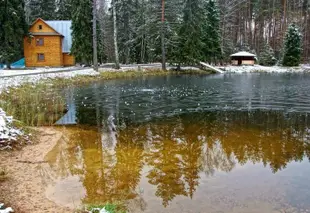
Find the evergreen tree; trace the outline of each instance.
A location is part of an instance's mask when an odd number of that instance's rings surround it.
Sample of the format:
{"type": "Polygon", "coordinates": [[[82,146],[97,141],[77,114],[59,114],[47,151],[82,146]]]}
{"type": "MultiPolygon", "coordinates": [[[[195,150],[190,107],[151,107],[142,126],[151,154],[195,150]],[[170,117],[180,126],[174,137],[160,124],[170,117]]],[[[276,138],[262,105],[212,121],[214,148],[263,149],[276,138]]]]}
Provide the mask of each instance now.
{"type": "MultiPolygon", "coordinates": [[[[162,1],[154,0],[148,0],[146,5],[146,10],[144,10],[144,15],[142,15],[144,18],[144,28],[142,29],[145,35],[145,39],[143,44],[147,45],[143,48],[146,50],[144,55],[150,60],[147,61],[162,61],[161,37],[162,27],[161,17],[162,13],[162,1]]],[[[167,62],[175,58],[174,52],[178,52],[178,33],[180,25],[182,18],[182,13],[184,2],[184,0],[170,0],[165,2],[165,11],[164,34],[164,38],[167,62]]],[[[142,4],[142,8],[144,7],[142,4]]]]}
{"type": "Polygon", "coordinates": [[[91,64],[92,58],[92,0],[72,0],[72,34],[73,40],[71,52],[76,57],[76,61],[83,63],[88,65],[91,64]]]}
{"type": "Polygon", "coordinates": [[[0,2],[0,44],[1,42],[0,49],[0,63],[5,62],[10,69],[10,63],[16,60],[21,58],[23,54],[23,38],[26,33],[27,27],[25,20],[24,7],[24,0],[4,0],[0,2]]]}
{"type": "Polygon", "coordinates": [[[301,58],[301,50],[302,52],[301,43],[302,37],[301,33],[299,29],[295,24],[291,24],[289,27],[285,37],[284,45],[284,49],[283,64],[285,66],[299,66],[299,65],[301,58]]]}
{"type": "Polygon", "coordinates": [[[265,66],[273,66],[275,65],[277,61],[275,57],[274,52],[270,45],[267,43],[266,43],[264,48],[260,55],[259,60],[259,64],[265,66]]]}
{"type": "Polygon", "coordinates": [[[128,64],[130,61],[130,56],[133,49],[132,48],[132,44],[133,24],[132,19],[134,18],[135,14],[135,6],[133,1],[131,0],[116,0],[116,8],[118,16],[117,18],[117,22],[118,30],[124,33],[120,33],[118,36],[119,49],[120,61],[125,64],[128,64]]]}
{"type": "Polygon", "coordinates": [[[71,0],[58,0],[57,6],[58,8],[56,15],[56,18],[59,20],[71,20],[71,0]]]}
{"type": "Polygon", "coordinates": [[[30,0],[29,3],[30,17],[30,21],[32,22],[36,20],[37,18],[41,18],[44,20],[52,20],[56,18],[55,14],[56,10],[56,5],[55,0],[30,0]]]}
{"type": "Polygon", "coordinates": [[[218,60],[222,58],[221,56],[220,33],[220,15],[218,7],[215,1],[213,0],[208,0],[206,4],[206,19],[205,23],[203,23],[204,28],[203,32],[204,52],[204,59],[210,63],[212,62],[216,62],[218,60]]]}
{"type": "Polygon", "coordinates": [[[188,64],[197,62],[197,60],[203,60],[203,48],[204,44],[202,39],[203,35],[202,27],[201,23],[203,22],[204,18],[204,11],[200,0],[185,0],[185,5],[183,13],[183,20],[180,28],[179,35],[179,54],[178,58],[180,63],[186,63],[188,64]]]}

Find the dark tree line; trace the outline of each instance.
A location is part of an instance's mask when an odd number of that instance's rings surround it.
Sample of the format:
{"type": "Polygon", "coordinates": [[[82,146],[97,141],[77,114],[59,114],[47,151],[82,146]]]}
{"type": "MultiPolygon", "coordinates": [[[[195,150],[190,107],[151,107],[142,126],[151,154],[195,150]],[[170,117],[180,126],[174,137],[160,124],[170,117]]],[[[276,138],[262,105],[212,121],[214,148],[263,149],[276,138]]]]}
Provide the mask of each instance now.
{"type": "MultiPolygon", "coordinates": [[[[271,56],[278,60],[284,60],[285,51],[284,42],[286,33],[290,25],[295,24],[303,36],[300,39],[301,49],[292,51],[294,54],[301,52],[300,62],[309,62],[310,52],[309,42],[310,30],[310,0],[304,0],[169,0],[97,0],[98,55],[100,63],[108,62],[133,63],[146,63],[162,61],[164,51],[167,63],[182,64],[194,64],[201,60],[213,63],[229,61],[229,55],[239,50],[251,51],[260,56],[271,56]]],[[[77,56],[77,61],[90,64],[92,60],[92,33],[91,29],[93,0],[16,0],[10,1],[6,0],[1,2],[0,14],[3,18],[7,12],[4,8],[4,4],[14,7],[19,4],[24,10],[18,10],[21,14],[17,16],[23,22],[32,23],[36,18],[40,17],[46,20],[73,20],[73,35],[74,39],[72,53],[77,56]]],[[[15,29],[14,23],[9,21],[7,25],[9,29],[15,29]]],[[[15,46],[14,50],[21,53],[23,48],[15,46]]],[[[3,38],[5,29],[1,30],[1,35],[3,38]]],[[[18,54],[14,54],[13,58],[18,58],[18,54]]],[[[299,56],[294,59],[299,62],[299,56]]],[[[2,62],[4,57],[2,53],[2,62]]]]}

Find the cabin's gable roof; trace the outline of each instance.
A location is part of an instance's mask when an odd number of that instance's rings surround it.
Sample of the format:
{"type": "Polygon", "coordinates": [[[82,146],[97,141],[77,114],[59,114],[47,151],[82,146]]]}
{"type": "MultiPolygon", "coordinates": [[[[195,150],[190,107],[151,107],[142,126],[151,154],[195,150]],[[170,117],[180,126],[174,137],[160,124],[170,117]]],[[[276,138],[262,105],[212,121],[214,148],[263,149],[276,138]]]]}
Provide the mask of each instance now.
{"type": "Polygon", "coordinates": [[[57,31],[45,21],[43,19],[39,18],[37,20],[32,23],[29,29],[29,32],[34,35],[39,35],[39,34],[43,35],[46,34],[53,35],[57,35],[62,36],[60,35],[62,34],[57,31]],[[39,25],[42,25],[42,29],[39,29],[39,25]]]}

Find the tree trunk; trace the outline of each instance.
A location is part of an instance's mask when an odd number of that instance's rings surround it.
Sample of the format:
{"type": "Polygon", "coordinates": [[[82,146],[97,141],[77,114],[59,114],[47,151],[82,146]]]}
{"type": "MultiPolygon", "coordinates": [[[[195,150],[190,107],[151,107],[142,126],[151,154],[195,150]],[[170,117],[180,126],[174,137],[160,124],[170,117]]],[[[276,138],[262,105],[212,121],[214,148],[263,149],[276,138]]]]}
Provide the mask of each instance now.
{"type": "Polygon", "coordinates": [[[165,43],[165,0],[162,0],[162,11],[161,28],[161,40],[162,56],[162,70],[166,70],[166,60],[165,43]]]}
{"type": "Polygon", "coordinates": [[[96,12],[97,8],[97,4],[96,0],[93,0],[93,62],[94,70],[97,71],[98,71],[98,62],[97,45],[97,14],[96,12]]]}
{"type": "Polygon", "coordinates": [[[11,65],[9,61],[6,61],[6,69],[10,69],[9,70],[11,69],[11,65]]]}
{"type": "Polygon", "coordinates": [[[114,42],[115,58],[115,67],[116,69],[120,69],[119,58],[118,46],[117,39],[118,35],[117,37],[117,20],[116,7],[115,2],[117,0],[113,0],[112,8],[113,12],[113,20],[114,36],[114,42]]]}

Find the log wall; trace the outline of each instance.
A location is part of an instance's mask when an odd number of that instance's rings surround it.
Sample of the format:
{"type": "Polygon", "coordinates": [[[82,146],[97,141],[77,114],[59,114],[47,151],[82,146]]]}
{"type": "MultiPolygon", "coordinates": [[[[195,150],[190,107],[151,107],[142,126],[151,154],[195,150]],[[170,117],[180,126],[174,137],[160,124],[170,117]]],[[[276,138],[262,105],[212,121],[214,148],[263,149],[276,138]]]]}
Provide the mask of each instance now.
{"type": "Polygon", "coordinates": [[[63,66],[62,42],[62,37],[60,36],[54,35],[56,36],[35,36],[31,38],[25,37],[24,42],[24,49],[25,63],[26,67],[41,67],[48,66],[59,67],[63,66]],[[44,45],[42,46],[36,46],[36,39],[40,38],[44,38],[44,45]],[[45,61],[39,61],[38,58],[38,54],[40,53],[44,54],[45,61]]]}

